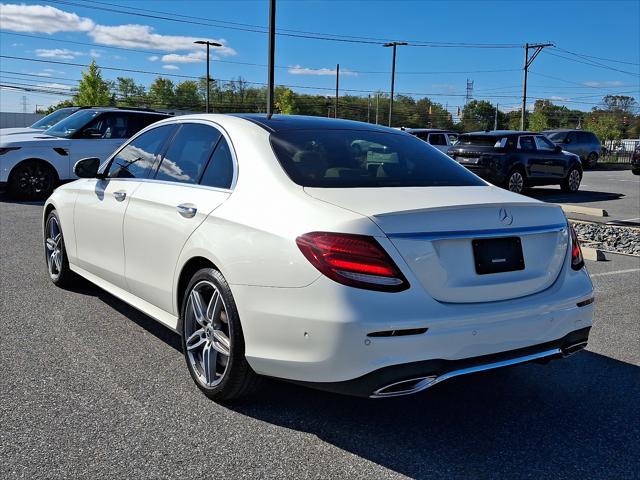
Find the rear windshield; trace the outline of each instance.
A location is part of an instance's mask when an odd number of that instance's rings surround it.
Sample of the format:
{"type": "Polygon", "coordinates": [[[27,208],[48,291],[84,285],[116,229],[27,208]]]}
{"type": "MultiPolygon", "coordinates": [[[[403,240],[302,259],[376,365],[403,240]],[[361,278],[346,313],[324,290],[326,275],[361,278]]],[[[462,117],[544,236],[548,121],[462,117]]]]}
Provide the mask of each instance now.
{"type": "Polygon", "coordinates": [[[460,135],[456,143],[456,146],[467,145],[484,146],[495,147],[497,148],[501,146],[501,144],[506,143],[505,139],[503,143],[503,137],[486,135],[460,135]]]}
{"type": "Polygon", "coordinates": [[[484,186],[484,182],[449,157],[419,139],[408,135],[358,130],[290,130],[271,134],[271,141],[275,154],[285,171],[294,182],[302,186],[328,188],[438,186],[484,186]]]}
{"type": "Polygon", "coordinates": [[[556,142],[563,142],[567,134],[567,132],[545,132],[545,134],[551,141],[556,142]]]}

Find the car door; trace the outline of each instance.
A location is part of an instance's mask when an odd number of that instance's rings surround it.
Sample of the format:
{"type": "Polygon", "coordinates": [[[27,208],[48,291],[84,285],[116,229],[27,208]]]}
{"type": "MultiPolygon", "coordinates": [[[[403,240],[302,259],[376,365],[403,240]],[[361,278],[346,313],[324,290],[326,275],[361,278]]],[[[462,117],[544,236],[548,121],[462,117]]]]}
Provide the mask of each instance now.
{"type": "Polygon", "coordinates": [[[148,177],[153,171],[158,153],[175,127],[174,125],[165,125],[148,131],[135,138],[117,153],[104,168],[105,178],[81,180],[78,187],[78,194],[74,209],[74,219],[78,266],[108,282],[125,290],[123,227],[124,215],[132,194],[140,185],[140,181],[148,177]]]}
{"type": "Polygon", "coordinates": [[[544,155],[537,151],[535,139],[533,135],[522,135],[518,137],[517,150],[521,157],[527,171],[528,177],[533,180],[546,178],[547,174],[548,165],[545,163],[549,160],[544,155]]]}
{"type": "Polygon", "coordinates": [[[131,136],[137,129],[132,128],[135,120],[130,112],[106,112],[96,117],[82,129],[76,133],[71,141],[69,148],[69,156],[71,169],[78,160],[89,157],[96,157],[103,161],[105,160],[131,136]]]}
{"type": "Polygon", "coordinates": [[[208,122],[189,122],[181,125],[161,160],[154,180],[143,182],[132,196],[124,220],[125,271],[129,290],[138,297],[167,312],[177,315],[174,311],[173,279],[179,256],[188,238],[210,213],[229,197],[235,169],[235,162],[230,142],[216,126],[208,122]]]}
{"type": "Polygon", "coordinates": [[[541,162],[544,162],[545,168],[545,176],[553,178],[562,178],[566,175],[567,169],[567,157],[560,151],[556,151],[556,146],[548,139],[543,135],[536,135],[535,138],[537,150],[537,156],[539,156],[541,162]]]}

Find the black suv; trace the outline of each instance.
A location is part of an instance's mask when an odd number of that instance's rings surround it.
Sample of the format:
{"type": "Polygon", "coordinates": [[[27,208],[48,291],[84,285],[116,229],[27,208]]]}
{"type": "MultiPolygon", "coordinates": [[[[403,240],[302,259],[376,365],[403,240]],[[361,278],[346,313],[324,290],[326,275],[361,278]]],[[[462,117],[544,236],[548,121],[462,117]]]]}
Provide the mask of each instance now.
{"type": "Polygon", "coordinates": [[[564,151],[542,134],[522,131],[489,131],[468,133],[460,136],[457,143],[448,151],[449,155],[461,164],[487,181],[520,194],[528,186],[559,184],[563,191],[574,193],[578,191],[582,176],[582,167],[580,159],[577,155],[564,151]]]}
{"type": "Polygon", "coordinates": [[[590,131],[562,129],[543,131],[542,133],[557,145],[561,146],[566,151],[576,154],[581,158],[584,168],[593,168],[596,166],[602,147],[600,142],[595,134],[590,131]]]}

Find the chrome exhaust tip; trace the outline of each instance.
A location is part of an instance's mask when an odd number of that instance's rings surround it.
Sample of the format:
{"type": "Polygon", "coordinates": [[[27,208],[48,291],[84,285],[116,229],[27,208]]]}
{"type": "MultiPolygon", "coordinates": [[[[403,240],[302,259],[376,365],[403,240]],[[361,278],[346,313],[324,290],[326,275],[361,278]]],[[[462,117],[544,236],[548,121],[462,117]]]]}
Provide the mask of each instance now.
{"type": "Polygon", "coordinates": [[[587,341],[583,341],[578,343],[569,345],[561,348],[563,357],[567,357],[576,353],[584,349],[587,345],[587,341]]]}
{"type": "Polygon", "coordinates": [[[410,379],[397,382],[387,385],[376,390],[369,396],[372,398],[385,398],[408,395],[416,393],[425,389],[432,385],[437,380],[437,376],[433,375],[434,376],[429,376],[410,379]]]}

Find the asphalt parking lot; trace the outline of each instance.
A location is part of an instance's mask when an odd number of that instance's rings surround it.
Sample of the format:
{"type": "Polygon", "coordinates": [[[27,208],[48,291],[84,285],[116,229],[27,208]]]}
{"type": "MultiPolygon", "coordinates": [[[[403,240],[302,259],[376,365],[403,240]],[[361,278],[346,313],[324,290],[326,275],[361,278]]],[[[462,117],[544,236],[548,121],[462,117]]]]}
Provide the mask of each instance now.
{"type": "MultiPolygon", "coordinates": [[[[0,478],[232,478],[530,478],[633,479],[640,473],[640,258],[608,254],[609,262],[587,263],[596,288],[596,317],[588,349],[564,361],[520,366],[451,380],[416,396],[378,401],[337,396],[278,382],[271,383],[259,399],[231,406],[217,405],[198,392],[185,367],[177,336],[125,304],[88,283],[73,291],[58,290],[50,283],[45,272],[40,233],[41,205],[15,203],[0,197],[0,241],[4,248],[0,262],[0,478]]],[[[593,182],[588,171],[584,184],[593,182]]]]}
{"type": "Polygon", "coordinates": [[[558,186],[542,187],[536,187],[529,190],[525,193],[534,198],[549,202],[577,205],[587,207],[606,209],[610,217],[592,218],[581,215],[572,214],[571,216],[579,219],[604,222],[615,220],[631,221],[640,222],[640,181],[640,176],[633,175],[630,170],[609,170],[602,166],[597,170],[585,170],[579,191],[575,194],[562,193],[558,186]]]}

